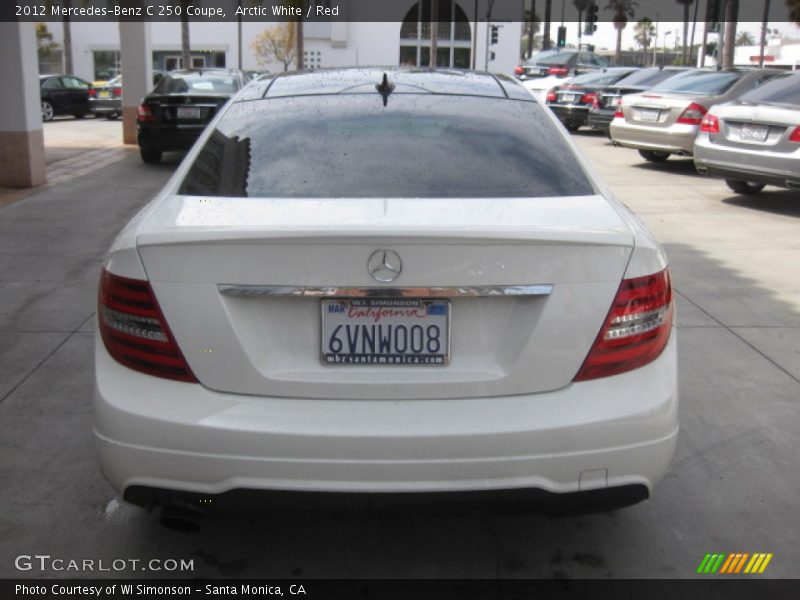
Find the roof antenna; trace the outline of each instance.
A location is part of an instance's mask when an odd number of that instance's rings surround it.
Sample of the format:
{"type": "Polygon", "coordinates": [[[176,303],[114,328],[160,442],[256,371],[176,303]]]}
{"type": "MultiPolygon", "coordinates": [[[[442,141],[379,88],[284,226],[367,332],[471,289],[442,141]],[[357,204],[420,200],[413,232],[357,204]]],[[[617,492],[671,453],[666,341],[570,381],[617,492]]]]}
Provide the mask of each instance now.
{"type": "Polygon", "coordinates": [[[394,83],[389,82],[387,73],[385,71],[381,82],[375,86],[377,91],[382,95],[383,99],[383,103],[384,107],[387,106],[388,96],[394,91],[395,87],[394,83]]]}

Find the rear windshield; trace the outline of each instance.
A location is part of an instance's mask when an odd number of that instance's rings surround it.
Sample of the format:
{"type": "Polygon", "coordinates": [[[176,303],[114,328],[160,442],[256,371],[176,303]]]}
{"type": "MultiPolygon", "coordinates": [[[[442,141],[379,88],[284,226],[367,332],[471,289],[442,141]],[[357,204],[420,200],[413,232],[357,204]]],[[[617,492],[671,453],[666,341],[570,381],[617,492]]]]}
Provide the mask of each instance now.
{"type": "Polygon", "coordinates": [[[653,92],[664,92],[683,93],[699,95],[716,95],[725,93],[744,74],[737,72],[722,72],[692,71],[668,79],[653,88],[653,92]]]}
{"type": "Polygon", "coordinates": [[[560,129],[554,125],[541,106],[532,102],[480,97],[393,93],[385,106],[379,93],[278,98],[236,103],[226,113],[201,150],[180,187],[180,193],[190,195],[271,197],[387,197],[525,197],[586,195],[594,193],[560,129]]]}
{"type": "Polygon", "coordinates": [[[761,86],[742,95],[739,100],[756,103],[764,103],[785,105],[800,108],[800,73],[789,76],[779,76],[761,86]]]}
{"type": "Polygon", "coordinates": [[[559,53],[547,54],[536,58],[536,64],[567,64],[572,58],[576,56],[576,52],[557,52],[559,53]]]}
{"type": "Polygon", "coordinates": [[[599,71],[587,73],[573,78],[569,80],[568,84],[588,85],[586,84],[601,85],[609,85],[618,81],[627,75],[628,71],[616,71],[599,71]]]}
{"type": "Polygon", "coordinates": [[[673,70],[649,69],[644,69],[635,71],[620,81],[620,85],[631,86],[648,87],[680,74],[685,71],[673,70]]]}
{"type": "Polygon", "coordinates": [[[165,74],[161,79],[154,90],[155,94],[181,94],[185,93],[198,94],[232,94],[238,91],[238,81],[234,76],[224,73],[210,71],[208,72],[176,73],[165,74]]]}

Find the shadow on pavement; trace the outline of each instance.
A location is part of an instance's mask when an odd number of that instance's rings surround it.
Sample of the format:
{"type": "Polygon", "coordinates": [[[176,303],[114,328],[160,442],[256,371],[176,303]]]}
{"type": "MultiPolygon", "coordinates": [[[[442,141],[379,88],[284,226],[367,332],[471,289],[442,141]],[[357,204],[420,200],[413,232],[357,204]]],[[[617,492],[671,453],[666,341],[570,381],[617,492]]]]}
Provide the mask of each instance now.
{"type": "MultiPolygon", "coordinates": [[[[774,188],[768,188],[760,193],[752,196],[742,195],[733,195],[722,200],[723,203],[733,206],[792,217],[800,217],[800,192],[792,190],[781,190],[774,188]]],[[[723,186],[725,184],[720,180],[723,186]]]]}

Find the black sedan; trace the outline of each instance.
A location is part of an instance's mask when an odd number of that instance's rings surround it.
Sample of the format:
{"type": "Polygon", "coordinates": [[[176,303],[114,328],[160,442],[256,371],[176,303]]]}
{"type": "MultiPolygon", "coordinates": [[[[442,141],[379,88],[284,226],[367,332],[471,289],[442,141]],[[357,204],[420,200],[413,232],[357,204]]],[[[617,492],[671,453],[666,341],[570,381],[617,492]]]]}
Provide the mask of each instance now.
{"type": "Polygon", "coordinates": [[[546,98],[547,104],[569,131],[577,131],[582,125],[586,125],[589,111],[598,101],[598,96],[604,90],[636,71],[635,67],[619,67],[615,68],[609,68],[575,77],[567,83],[557,86],[549,91],[546,98]]]}
{"type": "Polygon", "coordinates": [[[616,111],[617,103],[622,96],[633,93],[639,93],[647,90],[660,83],[689,69],[685,67],[673,67],[655,68],[645,68],[632,73],[612,86],[602,91],[597,97],[597,101],[588,112],[588,125],[594,129],[608,134],[610,125],[616,111]]]}
{"type": "Polygon", "coordinates": [[[54,74],[56,75],[40,75],[40,96],[42,117],[43,121],[51,121],[55,116],[64,115],[72,115],[80,120],[90,112],[89,93],[92,87],[90,83],[72,75],[54,74]]]}
{"type": "Polygon", "coordinates": [[[156,87],[139,105],[137,119],[138,143],[142,160],[147,163],[159,163],[164,151],[189,149],[223,105],[250,80],[241,71],[229,69],[200,69],[169,72],[161,79],[156,87]]]}

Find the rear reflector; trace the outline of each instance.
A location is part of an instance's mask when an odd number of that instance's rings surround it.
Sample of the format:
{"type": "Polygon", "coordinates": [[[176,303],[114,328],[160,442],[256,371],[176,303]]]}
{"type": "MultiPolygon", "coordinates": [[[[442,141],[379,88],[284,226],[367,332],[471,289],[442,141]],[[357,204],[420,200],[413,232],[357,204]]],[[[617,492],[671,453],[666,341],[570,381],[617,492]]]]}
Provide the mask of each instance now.
{"type": "Polygon", "coordinates": [[[120,277],[103,270],[100,283],[98,306],[99,329],[105,346],[111,356],[120,363],[134,370],[158,377],[193,383],[197,382],[167,326],[148,281],[120,277]]]}
{"type": "Polygon", "coordinates": [[[700,124],[707,111],[705,107],[696,103],[691,103],[680,115],[677,120],[678,123],[696,125],[700,124]]]}
{"type": "Polygon", "coordinates": [[[720,132],[719,121],[718,117],[708,112],[704,117],[701,123],[700,130],[702,132],[717,134],[720,132]]]}
{"type": "Polygon", "coordinates": [[[557,100],[557,95],[555,87],[554,89],[549,90],[546,97],[546,101],[549,102],[556,102],[557,100]]]}
{"type": "Polygon", "coordinates": [[[548,69],[548,74],[553,76],[564,77],[568,75],[569,69],[563,66],[553,66],[548,69]]]}
{"type": "Polygon", "coordinates": [[[673,304],[671,283],[668,268],[658,273],[648,276],[623,280],[620,286],[604,324],[574,381],[584,381],[618,374],[638,368],[653,361],[661,354],[669,339],[672,324],[673,304]]]}
{"type": "Polygon", "coordinates": [[[800,126],[797,126],[790,135],[789,140],[790,142],[799,143],[800,143],[800,126]]]}

